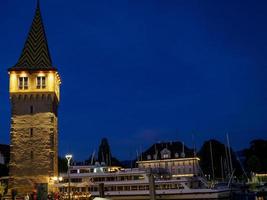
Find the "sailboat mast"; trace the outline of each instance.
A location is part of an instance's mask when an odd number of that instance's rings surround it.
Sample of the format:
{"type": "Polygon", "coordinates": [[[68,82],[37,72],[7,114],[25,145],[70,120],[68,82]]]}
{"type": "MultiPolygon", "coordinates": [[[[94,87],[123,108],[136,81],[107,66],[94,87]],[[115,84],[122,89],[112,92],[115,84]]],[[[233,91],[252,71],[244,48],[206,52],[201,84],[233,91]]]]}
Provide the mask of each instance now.
{"type": "Polygon", "coordinates": [[[221,168],[221,176],[223,182],[224,180],[224,171],[223,164],[223,160],[222,155],[220,160],[221,168]]]}
{"type": "Polygon", "coordinates": [[[225,146],[225,152],[226,160],[226,164],[227,170],[226,168],[227,173],[225,174],[229,175],[230,173],[229,159],[228,156],[227,145],[223,145],[225,146]]]}
{"type": "Polygon", "coordinates": [[[213,157],[212,146],[211,141],[209,142],[210,148],[210,154],[211,158],[212,172],[212,179],[213,181],[215,177],[214,172],[214,168],[213,157]]]}
{"type": "Polygon", "coordinates": [[[230,170],[230,174],[231,174],[233,170],[232,161],[231,151],[230,144],[229,140],[228,133],[226,134],[227,140],[228,150],[229,158],[230,170]]]}

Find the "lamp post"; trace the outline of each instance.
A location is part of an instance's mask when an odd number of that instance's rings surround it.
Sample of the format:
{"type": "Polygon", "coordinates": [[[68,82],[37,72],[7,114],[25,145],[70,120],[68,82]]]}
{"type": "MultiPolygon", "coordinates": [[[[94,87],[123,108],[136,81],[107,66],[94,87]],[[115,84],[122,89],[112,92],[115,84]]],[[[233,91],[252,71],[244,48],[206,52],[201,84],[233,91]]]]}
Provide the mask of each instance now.
{"type": "Polygon", "coordinates": [[[66,157],[68,164],[67,162],[68,166],[68,199],[70,200],[70,162],[72,158],[72,155],[71,154],[67,154],[66,156],[65,154],[65,159],[66,157]]]}

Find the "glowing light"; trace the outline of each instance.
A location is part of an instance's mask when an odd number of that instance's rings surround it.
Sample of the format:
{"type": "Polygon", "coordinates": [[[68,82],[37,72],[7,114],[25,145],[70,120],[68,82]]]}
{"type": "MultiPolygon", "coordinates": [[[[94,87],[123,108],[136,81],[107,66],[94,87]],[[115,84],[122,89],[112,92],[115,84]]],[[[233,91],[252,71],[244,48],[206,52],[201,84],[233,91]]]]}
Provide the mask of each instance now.
{"type": "Polygon", "coordinates": [[[29,75],[24,71],[22,71],[19,76],[20,77],[27,77],[29,75]]]}
{"type": "Polygon", "coordinates": [[[67,154],[66,156],[65,154],[65,157],[68,161],[72,159],[72,155],[71,154],[67,154]]]}
{"type": "Polygon", "coordinates": [[[175,175],[172,175],[172,177],[191,177],[195,175],[193,174],[179,174],[175,175]]]}
{"type": "Polygon", "coordinates": [[[257,174],[256,172],[255,176],[258,177],[267,177],[267,174],[257,174]]]}
{"type": "Polygon", "coordinates": [[[11,71],[9,72],[10,80],[10,84],[9,88],[10,90],[10,94],[16,93],[14,94],[21,93],[25,94],[30,93],[43,92],[54,93],[59,101],[60,97],[60,87],[61,81],[58,72],[54,71],[38,71],[30,73],[26,71],[11,71]],[[23,90],[19,88],[18,83],[18,78],[20,77],[28,77],[28,86],[27,90],[23,90]],[[44,88],[38,88],[37,85],[37,77],[46,77],[46,87],[44,88]]]}
{"type": "Polygon", "coordinates": [[[41,71],[40,71],[37,76],[45,76],[45,73],[41,71]]]}

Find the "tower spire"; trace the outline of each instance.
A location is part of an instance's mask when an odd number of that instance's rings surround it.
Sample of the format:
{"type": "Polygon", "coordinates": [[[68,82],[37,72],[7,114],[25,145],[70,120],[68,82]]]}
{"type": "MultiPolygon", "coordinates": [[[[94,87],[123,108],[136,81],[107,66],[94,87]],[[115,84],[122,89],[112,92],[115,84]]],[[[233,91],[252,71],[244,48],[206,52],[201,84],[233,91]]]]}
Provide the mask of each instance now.
{"type": "Polygon", "coordinates": [[[52,67],[52,62],[49,51],[47,40],[43,23],[41,13],[39,0],[37,0],[37,4],[33,21],[25,43],[20,57],[17,63],[11,68],[8,70],[56,70],[54,69],[56,68],[52,67]]]}

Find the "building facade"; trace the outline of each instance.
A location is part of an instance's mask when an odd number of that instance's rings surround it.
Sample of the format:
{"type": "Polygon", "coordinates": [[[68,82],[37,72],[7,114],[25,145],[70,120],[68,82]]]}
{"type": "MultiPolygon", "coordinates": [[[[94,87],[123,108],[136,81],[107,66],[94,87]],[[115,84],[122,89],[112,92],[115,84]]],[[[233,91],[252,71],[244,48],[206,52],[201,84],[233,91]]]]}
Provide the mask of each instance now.
{"type": "Polygon", "coordinates": [[[30,193],[39,188],[48,192],[52,190],[51,184],[53,179],[58,173],[58,115],[57,113],[60,95],[60,78],[57,69],[53,67],[49,51],[40,9],[39,3],[38,3],[30,30],[20,57],[17,63],[12,67],[8,69],[10,84],[9,88],[11,104],[11,129],[10,133],[11,137],[10,156],[10,172],[9,189],[20,194],[30,193]]]}
{"type": "Polygon", "coordinates": [[[137,163],[139,169],[153,172],[156,174],[167,174],[173,177],[177,177],[192,176],[199,175],[200,171],[199,162],[199,158],[195,154],[194,150],[187,147],[181,142],[177,141],[171,142],[162,142],[154,144],[141,154],[137,163]]]}
{"type": "Polygon", "coordinates": [[[200,171],[199,164],[199,158],[195,157],[191,157],[193,158],[185,158],[169,159],[151,160],[141,161],[137,161],[138,167],[139,169],[144,170],[150,170],[155,173],[157,174],[162,173],[166,173],[172,176],[173,177],[190,177],[194,176],[199,175],[200,171]]]}

